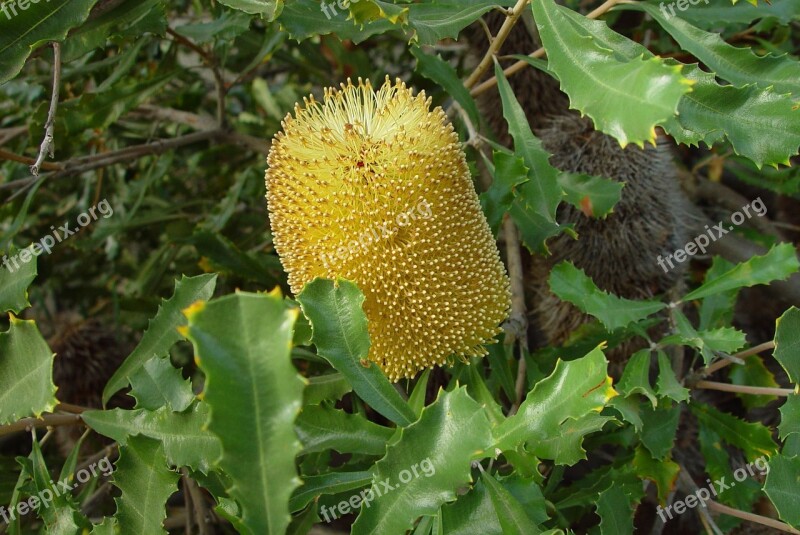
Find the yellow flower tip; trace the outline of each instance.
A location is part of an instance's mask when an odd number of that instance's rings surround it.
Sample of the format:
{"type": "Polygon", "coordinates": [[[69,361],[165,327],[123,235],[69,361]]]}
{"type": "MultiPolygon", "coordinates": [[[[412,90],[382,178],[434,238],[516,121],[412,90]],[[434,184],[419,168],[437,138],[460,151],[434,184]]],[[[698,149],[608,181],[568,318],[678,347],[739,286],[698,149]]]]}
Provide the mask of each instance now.
{"type": "Polygon", "coordinates": [[[348,81],[337,88],[326,88],[321,102],[309,98],[295,108],[294,117],[283,121],[283,131],[274,138],[268,158],[267,199],[275,245],[295,296],[315,277],[355,281],[364,294],[363,308],[367,318],[371,344],[368,357],[394,381],[413,376],[422,369],[487,353],[483,345],[494,340],[510,308],[510,285],[493,237],[482,212],[459,140],[441,108],[430,109],[430,98],[421,92],[415,95],[399,78],[392,82],[388,76],[380,87],[374,90],[368,80],[348,81]]]}

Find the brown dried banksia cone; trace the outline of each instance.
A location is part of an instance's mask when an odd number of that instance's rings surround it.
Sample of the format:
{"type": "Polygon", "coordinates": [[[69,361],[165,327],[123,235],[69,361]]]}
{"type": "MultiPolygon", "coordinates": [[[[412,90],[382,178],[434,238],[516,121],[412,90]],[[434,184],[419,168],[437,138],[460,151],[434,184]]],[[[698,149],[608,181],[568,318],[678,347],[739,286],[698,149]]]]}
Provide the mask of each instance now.
{"type": "Polygon", "coordinates": [[[432,109],[423,91],[416,96],[398,79],[393,85],[388,78],[376,93],[368,81],[327,89],[322,104],[311,97],[285,118],[270,151],[266,177],[268,205],[275,244],[295,295],[314,277],[354,280],[365,295],[364,310],[368,319],[371,344],[369,359],[377,363],[392,380],[415,375],[420,369],[445,363],[449,358],[485,355],[484,344],[493,340],[510,307],[509,283],[489,227],[482,213],[457,136],[441,108],[432,109]]]}

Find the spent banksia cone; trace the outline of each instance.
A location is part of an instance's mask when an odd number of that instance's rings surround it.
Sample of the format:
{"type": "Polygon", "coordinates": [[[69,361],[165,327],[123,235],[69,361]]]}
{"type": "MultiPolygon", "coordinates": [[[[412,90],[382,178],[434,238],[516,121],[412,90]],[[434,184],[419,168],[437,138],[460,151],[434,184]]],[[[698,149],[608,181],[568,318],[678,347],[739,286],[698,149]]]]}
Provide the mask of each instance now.
{"type": "Polygon", "coordinates": [[[415,96],[399,79],[393,84],[388,79],[376,93],[368,81],[326,89],[322,104],[310,97],[285,118],[270,151],[266,177],[268,205],[275,244],[295,295],[314,277],[352,279],[365,294],[364,310],[368,320],[371,343],[369,359],[377,363],[392,380],[412,376],[421,369],[446,362],[449,356],[466,357],[485,355],[484,345],[497,334],[510,306],[509,283],[492,235],[481,210],[457,136],[441,108],[429,111],[430,101],[423,92],[415,96]]]}

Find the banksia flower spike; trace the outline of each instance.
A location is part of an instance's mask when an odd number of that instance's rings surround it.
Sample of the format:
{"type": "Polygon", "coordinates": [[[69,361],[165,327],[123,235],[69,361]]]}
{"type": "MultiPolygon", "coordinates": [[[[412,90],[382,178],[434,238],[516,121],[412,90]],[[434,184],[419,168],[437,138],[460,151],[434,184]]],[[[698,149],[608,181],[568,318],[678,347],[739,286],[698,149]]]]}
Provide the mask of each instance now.
{"type": "Polygon", "coordinates": [[[449,358],[485,355],[484,344],[493,340],[510,307],[509,283],[492,235],[481,210],[457,136],[440,107],[430,111],[430,99],[422,92],[415,96],[399,79],[393,85],[388,78],[378,92],[366,81],[342,84],[340,89],[327,88],[322,104],[310,96],[282,121],[283,130],[273,140],[266,177],[268,205],[275,245],[295,295],[314,277],[352,279],[365,294],[364,310],[368,320],[371,343],[369,359],[377,363],[392,380],[414,376],[420,369],[446,363],[449,358]]]}

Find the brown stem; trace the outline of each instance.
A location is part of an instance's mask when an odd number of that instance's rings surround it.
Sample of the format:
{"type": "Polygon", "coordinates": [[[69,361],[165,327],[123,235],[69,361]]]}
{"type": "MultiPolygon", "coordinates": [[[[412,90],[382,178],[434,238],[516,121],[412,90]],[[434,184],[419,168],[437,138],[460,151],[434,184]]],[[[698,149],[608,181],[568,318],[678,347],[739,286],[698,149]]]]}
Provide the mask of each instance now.
{"type": "Polygon", "coordinates": [[[766,387],[759,387],[743,385],[736,385],[712,381],[700,380],[693,385],[693,388],[700,389],[705,389],[739,393],[757,395],[788,396],[795,394],[794,390],[790,389],[766,387]]]}
{"type": "Polygon", "coordinates": [[[516,4],[507,16],[503,24],[497,34],[492,40],[488,49],[484,56],[470,76],[464,82],[465,87],[470,88],[475,85],[486,72],[492,64],[495,57],[510,34],[514,26],[522,14],[524,9],[528,6],[530,0],[518,0],[516,4]]]}
{"type": "Polygon", "coordinates": [[[54,127],[55,117],[58,105],[61,80],[61,45],[58,41],[53,43],[54,61],[53,86],[50,105],[45,125],[45,136],[41,144],[37,158],[31,166],[30,171],[33,176],[38,177],[41,166],[47,156],[54,157],[54,127]]]}
{"type": "Polygon", "coordinates": [[[25,418],[11,424],[0,426],[0,436],[4,436],[24,431],[28,432],[33,429],[38,428],[42,428],[72,425],[84,425],[80,415],[62,415],[48,414],[37,418],[25,418]]]}
{"type": "MultiPolygon", "coordinates": [[[[17,162],[29,165],[33,165],[36,161],[35,159],[20,155],[1,149],[0,150],[0,159],[3,159],[17,162]]],[[[40,168],[50,171],[51,170],[58,170],[62,169],[60,164],[48,162],[40,162],[40,168]]]]}
{"type": "MultiPolygon", "coordinates": [[[[604,14],[617,4],[626,0],[607,0],[606,2],[587,15],[586,18],[591,19],[595,19],[604,14]]],[[[474,97],[497,85],[497,77],[492,77],[481,83],[471,88],[470,94],[474,97]]],[[[506,77],[510,76],[530,65],[525,60],[520,60],[503,70],[506,77]]],[[[543,47],[529,54],[530,58],[540,58],[545,55],[545,51],[543,47]]]]}
{"type": "MultiPolygon", "coordinates": [[[[773,341],[769,341],[739,352],[732,356],[739,359],[743,359],[756,354],[769,350],[774,349],[775,346],[773,341]]],[[[705,377],[733,363],[733,361],[728,359],[722,359],[705,368],[698,373],[699,376],[705,377]]]]}
{"type": "Polygon", "coordinates": [[[526,377],[526,356],[528,351],[527,334],[527,319],[524,288],[524,271],[521,258],[520,242],[517,229],[510,216],[506,216],[503,222],[503,231],[505,240],[508,268],[511,284],[511,315],[508,328],[509,338],[506,343],[519,342],[520,354],[517,376],[515,386],[515,399],[508,415],[513,415],[519,408],[525,393],[526,377]]]}
{"type": "Polygon", "coordinates": [[[708,509],[718,513],[725,514],[767,526],[785,532],[800,535],[800,531],[785,523],[763,516],[738,510],[714,501],[706,502],[708,509]]]}

